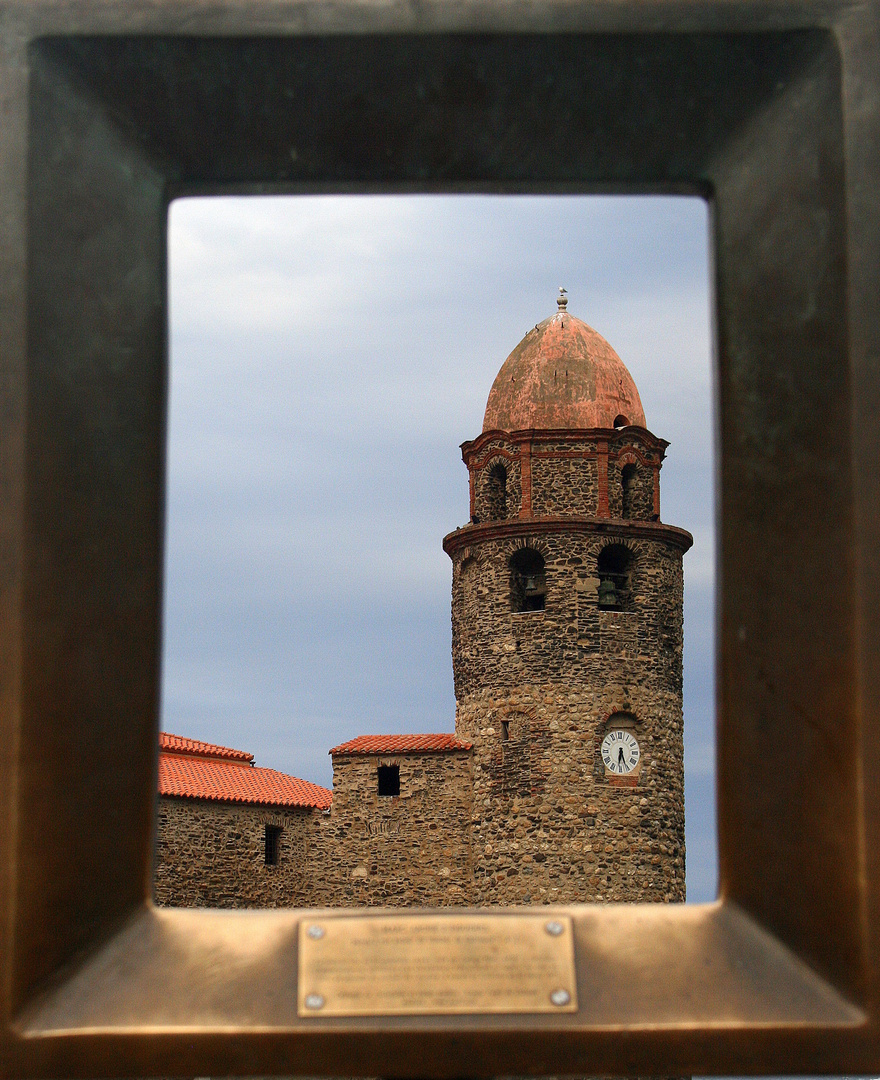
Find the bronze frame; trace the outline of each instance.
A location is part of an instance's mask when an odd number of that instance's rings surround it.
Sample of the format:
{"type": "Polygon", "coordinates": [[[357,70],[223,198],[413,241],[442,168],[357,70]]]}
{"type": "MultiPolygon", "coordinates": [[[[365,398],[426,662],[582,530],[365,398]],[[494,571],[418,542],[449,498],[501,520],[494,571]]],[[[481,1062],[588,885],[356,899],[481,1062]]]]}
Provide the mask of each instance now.
{"type": "Polygon", "coordinates": [[[1,0],[0,51],[0,629],[3,1074],[11,1077],[282,1073],[407,1076],[579,1073],[877,1072],[879,1060],[880,809],[880,480],[875,435],[880,417],[880,95],[878,2],[623,0],[433,0],[420,4],[317,0],[128,0],[1,0]],[[155,783],[165,387],[165,217],[168,200],[179,193],[233,191],[422,190],[700,192],[713,202],[720,488],[719,767],[721,901],[704,907],[575,907],[580,1009],[570,1016],[299,1018],[296,1013],[296,912],[155,911],[149,902],[155,783]]]}

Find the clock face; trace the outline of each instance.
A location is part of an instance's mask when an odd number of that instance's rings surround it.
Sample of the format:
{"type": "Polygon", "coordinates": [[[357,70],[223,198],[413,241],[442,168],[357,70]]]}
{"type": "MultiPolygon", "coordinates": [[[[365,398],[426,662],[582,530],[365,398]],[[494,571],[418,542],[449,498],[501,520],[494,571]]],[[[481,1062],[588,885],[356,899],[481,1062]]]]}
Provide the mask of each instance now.
{"type": "Polygon", "coordinates": [[[601,746],[602,758],[606,768],[610,772],[616,774],[626,774],[632,771],[638,763],[640,755],[639,745],[631,731],[624,729],[612,729],[606,734],[601,746]]]}

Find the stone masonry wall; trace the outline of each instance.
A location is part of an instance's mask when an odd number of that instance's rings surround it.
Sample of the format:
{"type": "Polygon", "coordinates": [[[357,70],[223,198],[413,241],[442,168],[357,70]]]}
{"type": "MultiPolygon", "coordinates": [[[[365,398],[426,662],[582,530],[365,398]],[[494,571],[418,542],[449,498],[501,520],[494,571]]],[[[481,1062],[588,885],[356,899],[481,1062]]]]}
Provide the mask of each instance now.
{"type": "Polygon", "coordinates": [[[554,693],[548,687],[524,687],[515,695],[484,694],[458,709],[458,729],[473,736],[475,769],[473,834],[475,877],[474,903],[483,905],[602,901],[684,901],[684,830],[681,715],[672,696],[647,701],[586,692],[554,693]],[[620,786],[605,774],[599,751],[608,715],[625,707],[637,718],[635,729],[642,755],[635,786],[620,786]],[[518,721],[525,735],[502,741],[502,720],[507,720],[511,730],[518,721]]]}
{"type": "Polygon", "coordinates": [[[511,690],[525,682],[538,686],[552,680],[605,681],[614,658],[627,662],[631,675],[653,686],[667,686],[675,693],[681,692],[682,620],[682,579],[681,550],[661,541],[626,538],[614,531],[566,533],[561,524],[558,531],[527,541],[521,538],[485,541],[462,546],[453,563],[453,663],[456,697],[459,702],[482,687],[511,690]],[[545,559],[546,609],[538,612],[511,612],[509,559],[522,546],[534,547],[545,559]],[[597,557],[605,546],[622,541],[632,554],[629,595],[630,612],[599,611],[597,557]],[[583,666],[586,655],[601,652],[599,669],[583,666]]]}
{"type": "Polygon", "coordinates": [[[456,734],[474,742],[474,843],[475,902],[482,904],[602,900],[680,900],[684,898],[684,834],[681,675],[682,633],[682,554],[680,545],[661,539],[634,538],[625,531],[567,532],[562,521],[558,529],[528,540],[520,536],[473,541],[453,558],[453,651],[457,703],[456,734]],[[524,544],[536,548],[545,558],[547,587],[545,611],[515,613],[510,610],[508,566],[511,554],[524,544]],[[598,610],[598,553],[608,543],[624,543],[632,552],[629,611],[598,610]],[[642,755],[638,770],[627,778],[607,777],[598,751],[610,717],[617,712],[630,716],[642,755]]]}
{"type": "Polygon", "coordinates": [[[534,516],[551,516],[565,513],[592,516],[597,515],[598,497],[598,468],[596,458],[584,456],[587,451],[583,453],[574,453],[569,449],[556,450],[559,456],[542,456],[546,452],[542,446],[542,453],[532,457],[532,512],[534,516]]]}
{"type": "Polygon", "coordinates": [[[160,905],[194,907],[288,907],[292,898],[301,895],[304,887],[306,835],[322,812],[309,810],[284,810],[170,797],[159,797],[156,847],[155,900],[160,905]],[[264,864],[266,824],[281,827],[278,865],[264,864]]]}
{"type": "Polygon", "coordinates": [[[463,445],[464,458],[472,474],[474,489],[474,523],[517,518],[526,498],[527,516],[540,517],[565,516],[599,516],[651,520],[655,517],[654,492],[654,471],[660,468],[667,443],[637,429],[622,429],[601,434],[573,432],[564,437],[557,433],[524,432],[513,438],[492,432],[484,443],[481,439],[463,445]],[[493,473],[499,464],[507,471],[506,513],[500,515],[493,473]],[[623,505],[623,470],[626,465],[636,465],[636,474],[630,491],[629,508],[623,505]],[[607,466],[607,510],[601,507],[602,486],[600,460],[603,456],[607,466]],[[528,460],[528,479],[524,474],[526,456],[528,460]]]}
{"type": "Polygon", "coordinates": [[[159,803],[156,855],[155,898],[158,905],[230,907],[329,906],[442,906],[470,902],[472,881],[471,834],[472,768],[470,751],[398,755],[336,757],[334,764],[334,801],[330,812],[309,809],[280,811],[244,805],[161,797],[159,803]],[[377,771],[379,764],[400,766],[400,796],[378,796],[377,771]],[[265,865],[265,825],[281,827],[278,865],[265,865]]]}
{"type": "Polygon", "coordinates": [[[434,906],[469,903],[472,876],[471,837],[472,764],[470,751],[394,755],[363,755],[334,757],[334,796],[330,814],[313,817],[305,845],[310,882],[300,901],[309,906],[370,905],[419,905],[434,906]],[[400,796],[378,796],[377,772],[379,764],[400,766],[400,796]]]}

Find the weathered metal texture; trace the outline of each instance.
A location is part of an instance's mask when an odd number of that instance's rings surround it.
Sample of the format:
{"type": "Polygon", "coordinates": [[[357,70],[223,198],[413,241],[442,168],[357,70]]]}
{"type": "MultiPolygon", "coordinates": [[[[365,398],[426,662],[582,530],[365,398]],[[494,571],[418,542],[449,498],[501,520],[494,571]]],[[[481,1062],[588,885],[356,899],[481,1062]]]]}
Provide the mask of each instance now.
{"type": "Polygon", "coordinates": [[[585,323],[566,312],[561,311],[535,326],[508,356],[491,386],[482,431],[500,430],[609,428],[632,425],[648,428],[635,382],[617,353],[599,333],[585,323]]]}
{"type": "Polygon", "coordinates": [[[351,2],[344,0],[125,0],[2,0],[0,57],[0,808],[3,1070],[9,1076],[189,1075],[286,1072],[436,1076],[544,1073],[876,1072],[880,1066],[880,521],[880,311],[880,40],[877,2],[678,0],[351,2]],[[180,192],[403,190],[701,192],[713,202],[720,505],[719,793],[721,901],[703,908],[574,908],[579,1011],[567,1016],[314,1019],[296,1016],[296,912],[157,912],[148,905],[155,778],[165,390],[165,222],[167,201],[180,192]]]}

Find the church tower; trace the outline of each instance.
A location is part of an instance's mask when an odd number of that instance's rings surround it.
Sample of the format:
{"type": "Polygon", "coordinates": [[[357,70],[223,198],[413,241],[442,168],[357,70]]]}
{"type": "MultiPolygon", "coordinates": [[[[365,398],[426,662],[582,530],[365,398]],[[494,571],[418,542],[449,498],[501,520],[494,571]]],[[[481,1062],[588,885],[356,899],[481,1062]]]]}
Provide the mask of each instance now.
{"type": "Polygon", "coordinates": [[[682,706],[683,555],[693,542],[688,532],[660,522],[660,470],[668,443],[649,432],[635,383],[615,351],[595,330],[568,313],[565,292],[560,290],[557,312],[530,331],[505,361],[489,393],[482,434],[461,446],[470,481],[470,523],[444,538],[444,549],[453,561],[452,625],[457,737],[473,744],[473,803],[471,829],[475,904],[683,900],[685,895],[682,706]]]}

